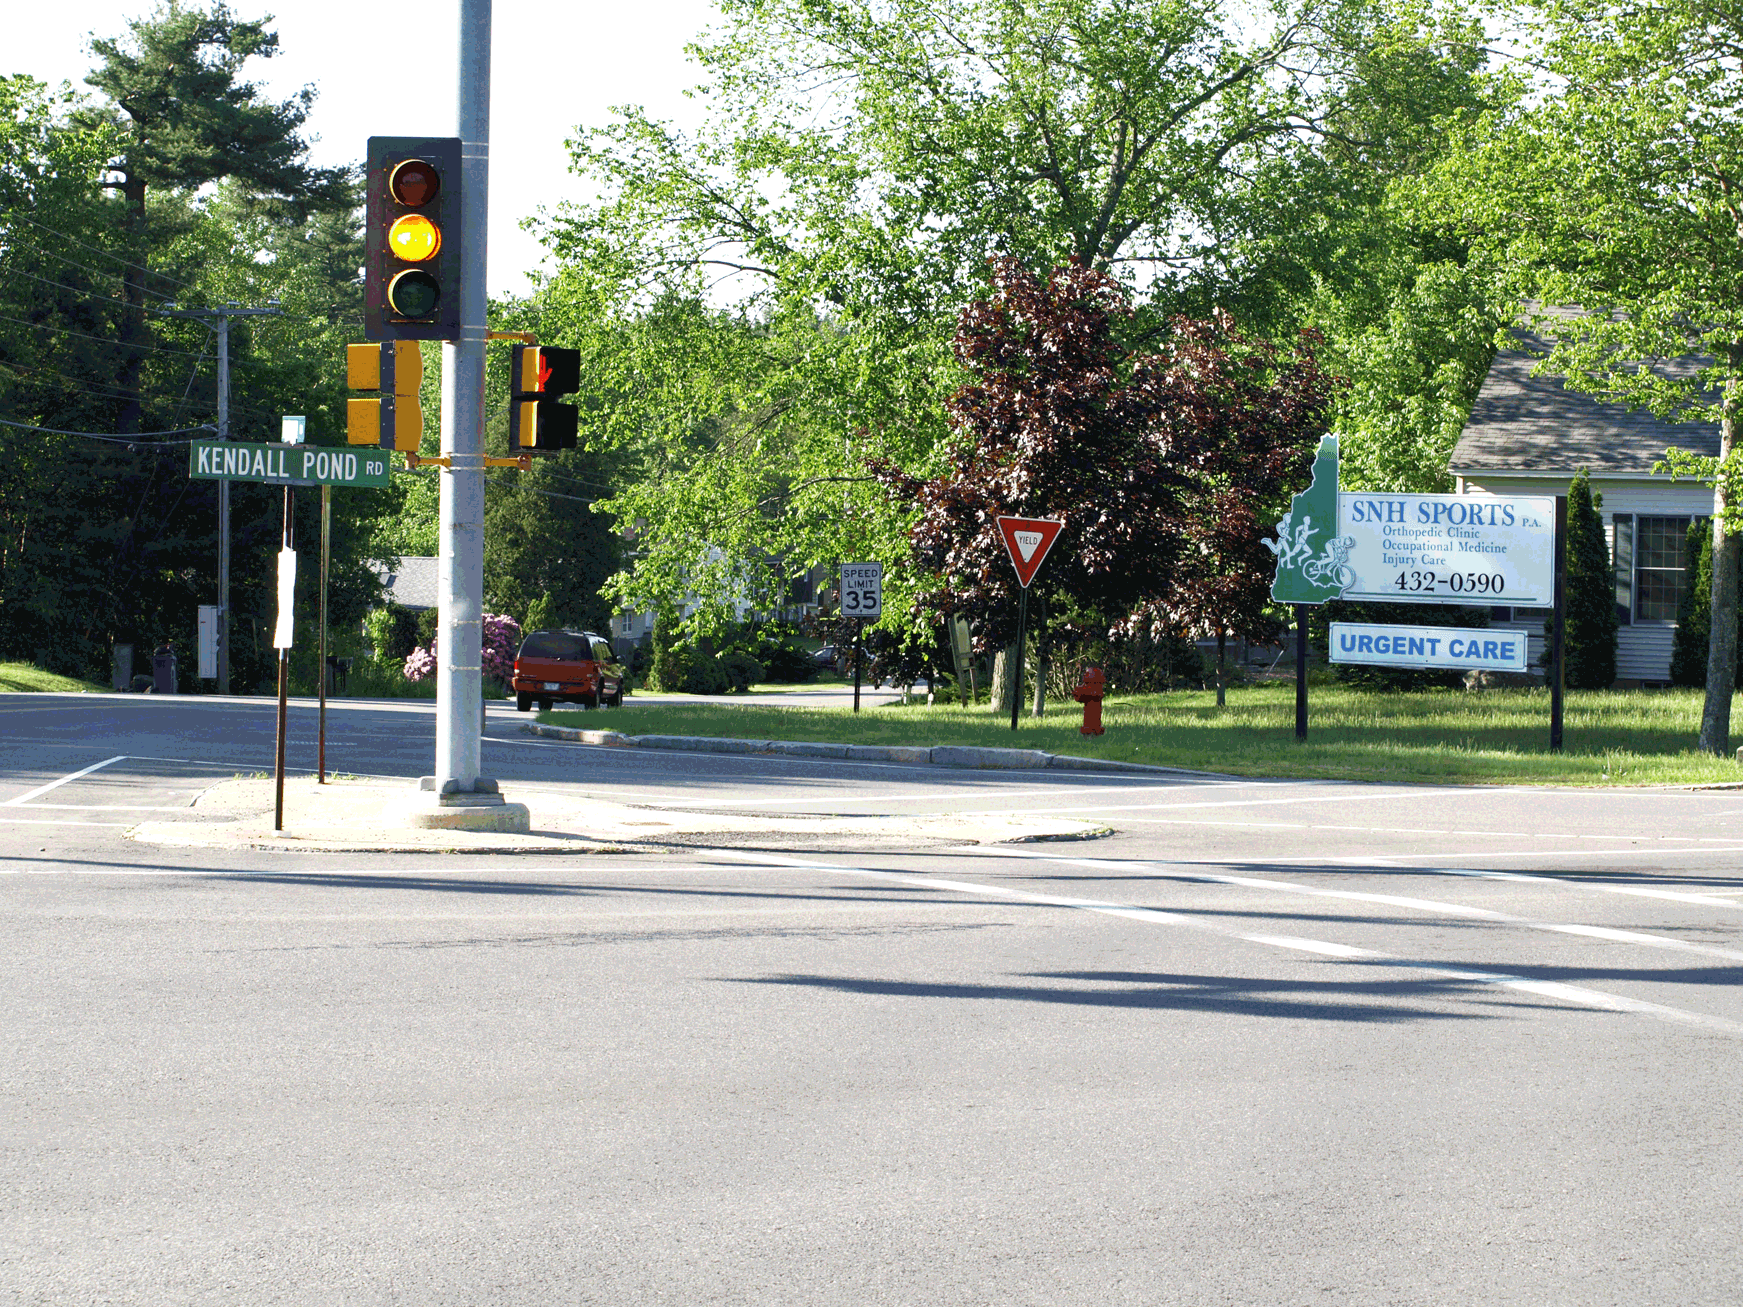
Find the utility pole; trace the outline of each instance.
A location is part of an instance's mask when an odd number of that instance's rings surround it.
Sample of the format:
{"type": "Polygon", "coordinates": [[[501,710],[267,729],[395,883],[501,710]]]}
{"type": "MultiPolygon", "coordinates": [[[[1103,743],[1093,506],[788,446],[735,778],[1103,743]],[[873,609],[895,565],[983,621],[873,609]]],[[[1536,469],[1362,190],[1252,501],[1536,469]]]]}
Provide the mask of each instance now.
{"type": "MultiPolygon", "coordinates": [[[[200,320],[217,333],[217,424],[219,441],[230,439],[229,416],[229,330],[231,317],[283,316],[275,299],[263,308],[240,307],[232,301],[220,307],[196,310],[177,310],[173,304],[164,309],[165,315],[200,320]]],[[[230,691],[230,612],[228,603],[230,563],[230,482],[226,479],[218,482],[218,578],[217,693],[227,696],[230,691]]]]}
{"type": "Polygon", "coordinates": [[[492,0],[461,0],[458,37],[458,130],[465,201],[461,216],[465,262],[461,269],[459,339],[444,344],[440,443],[449,464],[440,472],[438,698],[434,788],[437,794],[498,793],[496,781],[482,778],[480,741],[485,480],[483,439],[486,350],[486,249],[488,201],[492,0]]]}

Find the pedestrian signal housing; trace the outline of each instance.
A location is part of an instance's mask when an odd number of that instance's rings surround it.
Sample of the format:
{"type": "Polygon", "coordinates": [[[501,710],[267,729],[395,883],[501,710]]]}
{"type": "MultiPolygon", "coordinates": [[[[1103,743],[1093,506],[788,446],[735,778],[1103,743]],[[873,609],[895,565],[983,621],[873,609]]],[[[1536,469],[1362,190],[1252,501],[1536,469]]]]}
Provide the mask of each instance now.
{"type": "Polygon", "coordinates": [[[423,428],[419,394],[422,377],[421,352],[415,340],[347,345],[347,383],[351,390],[378,391],[378,397],[349,398],[347,408],[347,442],[354,445],[377,445],[382,448],[413,453],[419,449],[423,428]]]}
{"type": "Polygon", "coordinates": [[[458,340],[460,316],[462,180],[459,138],[372,137],[368,140],[366,182],[366,298],[365,335],[371,340],[458,340]]]}
{"type": "Polygon", "coordinates": [[[536,345],[514,345],[511,352],[509,435],[509,455],[558,453],[577,446],[578,411],[573,405],[558,403],[555,397],[575,392],[580,387],[580,351],[536,345]]]}

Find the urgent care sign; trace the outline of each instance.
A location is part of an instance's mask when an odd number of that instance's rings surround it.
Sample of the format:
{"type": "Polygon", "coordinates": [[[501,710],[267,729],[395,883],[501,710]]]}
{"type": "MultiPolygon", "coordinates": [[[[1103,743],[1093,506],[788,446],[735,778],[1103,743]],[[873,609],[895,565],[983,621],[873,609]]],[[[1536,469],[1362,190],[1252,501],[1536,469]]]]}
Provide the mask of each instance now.
{"type": "Polygon", "coordinates": [[[1527,638],[1524,632],[1461,628],[1335,623],[1330,624],[1330,661],[1402,668],[1526,671],[1527,667],[1527,638]]]}

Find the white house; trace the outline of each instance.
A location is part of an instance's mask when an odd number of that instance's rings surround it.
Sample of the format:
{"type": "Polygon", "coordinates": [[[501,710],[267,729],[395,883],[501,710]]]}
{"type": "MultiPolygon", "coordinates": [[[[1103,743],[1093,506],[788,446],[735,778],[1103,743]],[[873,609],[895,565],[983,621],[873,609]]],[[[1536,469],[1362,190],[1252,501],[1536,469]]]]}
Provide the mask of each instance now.
{"type": "MultiPolygon", "coordinates": [[[[1716,456],[1718,428],[1707,424],[1674,424],[1563,388],[1561,377],[1529,375],[1548,343],[1530,332],[1519,331],[1522,349],[1500,352],[1489,371],[1448,465],[1460,494],[1565,495],[1572,477],[1583,468],[1589,472],[1594,492],[1602,495],[1601,511],[1614,565],[1618,617],[1618,686],[1667,684],[1678,605],[1693,562],[1686,557],[1685,532],[1692,518],[1712,515],[1713,493],[1703,485],[1653,474],[1652,468],[1671,444],[1716,456]]],[[[1542,649],[1543,612],[1498,607],[1491,611],[1493,624],[1531,632],[1533,667],[1542,649]]],[[[1692,359],[1657,365],[1666,375],[1689,376],[1699,367],[1692,359]]]]}

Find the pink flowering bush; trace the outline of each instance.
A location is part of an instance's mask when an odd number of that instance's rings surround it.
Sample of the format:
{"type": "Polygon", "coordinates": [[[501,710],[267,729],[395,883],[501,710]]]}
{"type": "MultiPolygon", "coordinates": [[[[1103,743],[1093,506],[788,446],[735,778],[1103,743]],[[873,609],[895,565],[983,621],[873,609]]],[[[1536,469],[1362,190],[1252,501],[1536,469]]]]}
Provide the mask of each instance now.
{"type": "MultiPolygon", "coordinates": [[[[481,665],[483,674],[506,683],[511,679],[514,659],[520,643],[521,627],[511,616],[486,613],[482,623],[482,654],[481,665]]],[[[419,681],[434,675],[437,667],[436,650],[437,639],[433,637],[428,647],[416,647],[404,662],[404,675],[408,680],[419,681]]]]}

